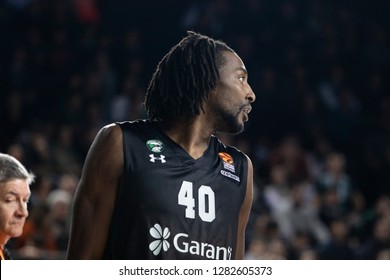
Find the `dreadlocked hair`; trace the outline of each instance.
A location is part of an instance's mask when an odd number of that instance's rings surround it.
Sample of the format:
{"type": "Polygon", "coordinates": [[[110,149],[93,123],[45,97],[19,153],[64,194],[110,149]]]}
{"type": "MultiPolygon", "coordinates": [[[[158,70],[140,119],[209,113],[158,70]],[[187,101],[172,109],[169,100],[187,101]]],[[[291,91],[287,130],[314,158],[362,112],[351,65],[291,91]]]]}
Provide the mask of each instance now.
{"type": "Polygon", "coordinates": [[[145,101],[145,108],[151,120],[173,121],[180,117],[191,118],[197,116],[203,108],[202,103],[206,101],[210,93],[215,89],[219,77],[218,70],[225,62],[223,55],[223,51],[235,52],[223,42],[219,40],[215,40],[204,35],[190,31],[188,31],[186,36],[166,54],[158,64],[147,89],[145,101]]]}

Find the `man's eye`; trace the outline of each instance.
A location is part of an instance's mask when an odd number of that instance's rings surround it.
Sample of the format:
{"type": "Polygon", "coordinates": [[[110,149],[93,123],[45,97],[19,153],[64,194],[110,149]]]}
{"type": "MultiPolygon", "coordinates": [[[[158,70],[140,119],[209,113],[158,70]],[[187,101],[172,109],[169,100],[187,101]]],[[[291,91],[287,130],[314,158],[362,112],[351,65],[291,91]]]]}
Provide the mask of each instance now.
{"type": "Polygon", "coordinates": [[[238,77],[238,78],[242,83],[244,81],[244,77],[238,77]]]}

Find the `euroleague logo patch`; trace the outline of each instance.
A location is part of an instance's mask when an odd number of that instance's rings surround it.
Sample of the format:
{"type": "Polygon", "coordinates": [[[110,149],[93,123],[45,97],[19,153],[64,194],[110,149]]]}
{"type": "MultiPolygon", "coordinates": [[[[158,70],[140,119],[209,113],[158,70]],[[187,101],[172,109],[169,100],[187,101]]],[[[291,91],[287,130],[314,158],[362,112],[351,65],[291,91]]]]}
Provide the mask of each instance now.
{"type": "Polygon", "coordinates": [[[225,170],[220,170],[220,173],[224,176],[234,180],[238,182],[240,182],[240,178],[237,175],[233,174],[235,171],[234,163],[233,159],[231,155],[225,152],[219,152],[218,154],[220,158],[221,158],[223,162],[223,166],[225,170]]]}
{"type": "Polygon", "coordinates": [[[219,153],[218,154],[221,159],[222,159],[224,167],[224,169],[226,169],[232,172],[235,172],[234,162],[232,156],[229,154],[225,152],[221,152],[219,153]]]}
{"type": "Polygon", "coordinates": [[[231,165],[233,165],[234,162],[232,156],[229,154],[225,152],[219,152],[218,154],[221,159],[225,162],[231,165]]]}

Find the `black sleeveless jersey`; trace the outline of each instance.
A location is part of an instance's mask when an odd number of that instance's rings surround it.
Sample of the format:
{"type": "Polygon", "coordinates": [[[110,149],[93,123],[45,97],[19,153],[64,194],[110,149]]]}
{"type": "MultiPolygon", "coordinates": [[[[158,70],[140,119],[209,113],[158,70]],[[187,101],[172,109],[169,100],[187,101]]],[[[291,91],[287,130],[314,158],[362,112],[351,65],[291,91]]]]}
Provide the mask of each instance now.
{"type": "Polygon", "coordinates": [[[104,255],[106,259],[234,259],[236,251],[237,231],[239,214],[246,192],[248,162],[243,153],[232,147],[223,145],[216,137],[212,136],[207,149],[199,159],[195,160],[181,147],[149,121],[137,120],[139,121],[118,123],[123,132],[124,164],[123,184],[119,187],[104,255]]]}

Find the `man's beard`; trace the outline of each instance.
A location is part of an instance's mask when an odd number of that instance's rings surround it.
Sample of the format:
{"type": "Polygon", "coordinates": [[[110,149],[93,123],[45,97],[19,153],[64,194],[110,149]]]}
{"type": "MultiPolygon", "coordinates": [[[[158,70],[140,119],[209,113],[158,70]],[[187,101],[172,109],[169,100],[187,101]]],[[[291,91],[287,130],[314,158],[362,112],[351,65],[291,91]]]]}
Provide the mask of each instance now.
{"type": "MultiPolygon", "coordinates": [[[[232,135],[238,134],[244,131],[244,123],[239,121],[239,115],[242,111],[241,109],[236,111],[231,110],[227,110],[219,106],[215,108],[215,112],[216,122],[215,120],[216,128],[216,132],[223,133],[234,134],[232,135]]],[[[242,106],[243,109],[246,106],[242,106]]]]}

